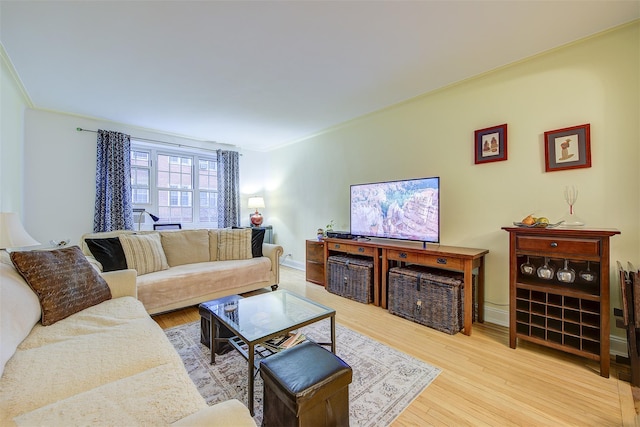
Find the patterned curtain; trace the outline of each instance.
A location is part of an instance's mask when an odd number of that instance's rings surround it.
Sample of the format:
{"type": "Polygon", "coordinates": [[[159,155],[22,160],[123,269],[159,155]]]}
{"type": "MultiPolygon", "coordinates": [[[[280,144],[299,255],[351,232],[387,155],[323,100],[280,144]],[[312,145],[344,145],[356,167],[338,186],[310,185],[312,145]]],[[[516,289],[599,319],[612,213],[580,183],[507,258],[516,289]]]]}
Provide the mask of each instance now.
{"type": "Polygon", "coordinates": [[[239,179],[239,153],[234,151],[229,151],[217,150],[218,174],[218,228],[223,228],[236,226],[240,226],[240,202],[239,179]]]}
{"type": "Polygon", "coordinates": [[[131,191],[130,158],[130,136],[125,134],[111,131],[98,130],[97,135],[96,193],[93,232],[99,232],[134,228],[131,191]]]}

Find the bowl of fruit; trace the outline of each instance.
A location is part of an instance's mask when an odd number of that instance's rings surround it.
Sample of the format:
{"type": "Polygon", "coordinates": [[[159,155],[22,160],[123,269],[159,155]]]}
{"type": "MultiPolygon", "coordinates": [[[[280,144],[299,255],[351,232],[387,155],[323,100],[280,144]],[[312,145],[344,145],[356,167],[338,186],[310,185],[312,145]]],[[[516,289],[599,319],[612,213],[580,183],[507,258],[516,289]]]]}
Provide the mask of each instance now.
{"type": "Polygon", "coordinates": [[[551,228],[556,227],[565,221],[561,221],[553,224],[549,222],[548,218],[543,216],[539,217],[534,217],[531,213],[521,221],[512,223],[516,226],[527,228],[551,228]]]}

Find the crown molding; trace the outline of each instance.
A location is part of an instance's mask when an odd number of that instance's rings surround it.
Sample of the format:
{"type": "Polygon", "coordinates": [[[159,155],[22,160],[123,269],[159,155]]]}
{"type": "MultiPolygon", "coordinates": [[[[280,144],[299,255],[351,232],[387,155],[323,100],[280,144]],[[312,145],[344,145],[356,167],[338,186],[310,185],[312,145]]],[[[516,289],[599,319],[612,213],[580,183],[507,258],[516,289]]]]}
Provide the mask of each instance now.
{"type": "Polygon", "coordinates": [[[29,108],[35,108],[32,100],[24,85],[16,71],[11,60],[1,41],[0,44],[0,56],[8,71],[11,77],[14,81],[29,108]]]}

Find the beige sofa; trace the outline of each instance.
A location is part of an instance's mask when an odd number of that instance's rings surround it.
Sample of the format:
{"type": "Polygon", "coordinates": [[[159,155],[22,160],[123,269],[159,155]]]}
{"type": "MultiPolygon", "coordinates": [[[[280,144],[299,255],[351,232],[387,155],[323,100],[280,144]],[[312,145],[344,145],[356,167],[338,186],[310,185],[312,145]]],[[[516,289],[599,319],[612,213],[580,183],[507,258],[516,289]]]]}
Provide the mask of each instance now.
{"type": "Polygon", "coordinates": [[[138,236],[152,238],[161,243],[161,248],[154,252],[148,251],[148,256],[153,257],[157,265],[152,268],[136,268],[129,259],[136,254],[125,253],[128,266],[137,269],[137,295],[149,314],[155,314],[189,306],[228,295],[247,292],[270,286],[275,288],[279,282],[279,260],[283,253],[283,248],[278,245],[262,243],[261,247],[263,256],[252,257],[252,229],[199,229],[197,230],[172,230],[152,232],[115,231],[82,235],[81,242],[83,252],[91,259],[92,253],[86,243],[86,239],[102,239],[107,238],[132,239],[138,236]]]}
{"type": "MultiPolygon", "coordinates": [[[[0,251],[0,329],[0,425],[52,426],[101,425],[110,426],[165,425],[256,426],[247,408],[236,399],[208,407],[189,377],[180,358],[161,329],[150,317],[136,296],[135,270],[124,270],[105,273],[99,276],[106,280],[111,298],[76,312],[48,326],[43,326],[47,306],[41,304],[42,295],[24,280],[4,251],[0,251]]],[[[96,274],[83,257],[79,248],[73,248],[92,273],[96,274]]],[[[79,271],[77,261],[70,271],[79,271]]]]}

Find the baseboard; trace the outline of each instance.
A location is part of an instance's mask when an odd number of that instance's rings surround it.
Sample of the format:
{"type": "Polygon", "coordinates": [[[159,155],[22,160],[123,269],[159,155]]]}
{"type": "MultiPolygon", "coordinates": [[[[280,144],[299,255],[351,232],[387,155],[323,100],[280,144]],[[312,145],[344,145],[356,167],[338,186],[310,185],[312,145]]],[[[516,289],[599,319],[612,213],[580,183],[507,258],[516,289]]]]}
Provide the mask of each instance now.
{"type": "Polygon", "coordinates": [[[303,271],[305,271],[305,264],[291,259],[286,257],[282,257],[280,263],[283,267],[284,266],[303,271]]]}
{"type": "MultiPolygon", "coordinates": [[[[503,326],[508,328],[509,324],[509,315],[508,310],[497,309],[492,307],[485,307],[484,312],[485,316],[484,318],[486,322],[503,326]]],[[[615,335],[610,335],[610,354],[614,356],[620,356],[627,357],[628,355],[627,343],[626,339],[615,335]]]]}
{"type": "Polygon", "coordinates": [[[484,320],[489,323],[496,324],[500,326],[509,327],[509,315],[508,310],[498,309],[491,307],[485,307],[484,312],[484,320]]]}
{"type": "MultiPolygon", "coordinates": [[[[509,328],[509,314],[508,310],[491,307],[485,307],[484,312],[484,318],[485,322],[494,324],[509,328]]],[[[619,356],[628,357],[628,351],[627,342],[625,338],[613,335],[610,335],[610,354],[614,356],[619,356]]],[[[303,271],[305,270],[305,264],[288,259],[284,259],[280,264],[288,267],[303,271]]]]}
{"type": "Polygon", "coordinates": [[[628,357],[629,354],[628,351],[627,339],[617,336],[610,335],[610,354],[616,356],[628,357]]]}

